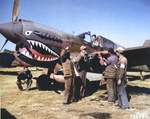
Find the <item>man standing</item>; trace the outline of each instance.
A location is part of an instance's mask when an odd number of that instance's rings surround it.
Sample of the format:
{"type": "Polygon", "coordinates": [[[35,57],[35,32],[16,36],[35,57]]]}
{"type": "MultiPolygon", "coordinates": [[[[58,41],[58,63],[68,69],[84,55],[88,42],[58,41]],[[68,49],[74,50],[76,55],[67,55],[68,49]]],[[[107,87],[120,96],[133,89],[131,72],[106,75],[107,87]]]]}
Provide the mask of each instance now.
{"type": "Polygon", "coordinates": [[[80,91],[80,96],[76,96],[80,99],[83,99],[81,98],[85,96],[86,84],[86,68],[87,62],[86,64],[87,60],[87,57],[86,46],[81,46],[80,49],[81,52],[75,57],[71,60],[75,63],[75,65],[77,70],[79,74],[79,75],[76,80],[76,84],[77,82],[76,86],[79,86],[75,88],[78,88],[76,89],[77,93],[75,94],[79,94],[80,91]]]}
{"type": "Polygon", "coordinates": [[[118,103],[119,107],[124,109],[129,108],[129,104],[126,91],[126,86],[127,80],[126,75],[127,65],[127,61],[126,57],[122,56],[124,55],[122,54],[124,49],[122,47],[118,47],[116,50],[116,54],[119,58],[119,60],[117,64],[119,66],[118,69],[117,73],[117,77],[118,83],[117,81],[118,86],[117,84],[118,96],[118,103]]]}
{"type": "Polygon", "coordinates": [[[117,70],[117,69],[116,65],[118,61],[118,57],[115,55],[114,50],[113,48],[109,48],[108,52],[110,56],[105,60],[104,64],[107,66],[104,72],[104,77],[107,83],[107,88],[108,98],[108,102],[110,102],[112,104],[116,101],[117,95],[116,82],[117,84],[116,80],[117,72],[116,74],[117,70]]]}
{"type": "Polygon", "coordinates": [[[66,47],[66,48],[62,50],[61,55],[62,64],[64,73],[65,84],[65,88],[64,97],[63,104],[68,104],[73,101],[75,90],[75,83],[74,85],[75,79],[75,74],[72,61],[71,62],[70,56],[69,47],[66,47]]]}

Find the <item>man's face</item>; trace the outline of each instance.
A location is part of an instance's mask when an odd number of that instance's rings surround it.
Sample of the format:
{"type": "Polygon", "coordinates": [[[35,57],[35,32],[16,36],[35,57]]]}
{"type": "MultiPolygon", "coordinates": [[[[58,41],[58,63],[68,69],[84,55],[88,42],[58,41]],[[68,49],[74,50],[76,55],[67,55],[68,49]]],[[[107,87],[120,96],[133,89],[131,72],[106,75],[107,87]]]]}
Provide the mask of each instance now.
{"type": "Polygon", "coordinates": [[[116,51],[116,55],[119,56],[119,52],[116,51]]]}
{"type": "Polygon", "coordinates": [[[86,53],[86,50],[83,50],[80,52],[85,53],[86,53]]]}
{"type": "Polygon", "coordinates": [[[93,41],[97,38],[95,36],[92,36],[92,41],[93,41]]]}

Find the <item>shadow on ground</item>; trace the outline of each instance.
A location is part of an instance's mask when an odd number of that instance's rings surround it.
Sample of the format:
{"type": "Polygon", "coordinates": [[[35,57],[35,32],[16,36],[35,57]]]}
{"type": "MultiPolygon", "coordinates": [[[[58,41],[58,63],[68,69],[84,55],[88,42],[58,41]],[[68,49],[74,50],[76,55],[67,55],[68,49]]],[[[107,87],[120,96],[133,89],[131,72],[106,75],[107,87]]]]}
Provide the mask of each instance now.
{"type": "MultiPolygon", "coordinates": [[[[133,86],[127,85],[126,91],[127,91],[128,100],[130,101],[131,97],[130,95],[146,94],[150,94],[150,88],[141,87],[137,86],[133,86]]],[[[99,90],[106,90],[105,94],[107,94],[106,84],[101,86],[99,86],[99,81],[91,81],[91,82],[87,80],[87,85],[86,96],[90,96],[91,95],[99,90]]],[[[107,100],[107,97],[105,96],[100,96],[100,99],[105,100],[107,100]]]]}
{"type": "Polygon", "coordinates": [[[55,79],[50,79],[48,75],[41,75],[38,77],[37,77],[32,78],[36,80],[36,88],[41,91],[52,91],[52,90],[59,94],[61,94],[57,91],[61,90],[62,92],[64,89],[64,83],[60,83],[54,80],[55,79]]]}
{"type": "MultiPolygon", "coordinates": [[[[36,79],[36,88],[40,90],[47,90],[51,91],[52,90],[59,94],[58,90],[59,92],[59,90],[63,91],[64,89],[64,83],[60,83],[55,81],[55,80],[48,78],[50,77],[46,75],[42,75],[37,78],[33,78],[36,79]]],[[[86,80],[87,85],[86,89],[85,96],[89,96],[91,95],[99,90],[107,90],[106,88],[106,84],[101,86],[99,86],[99,82],[101,81],[89,81],[87,78],[86,80]]],[[[129,94],[150,94],[150,88],[140,87],[136,86],[132,86],[128,85],[127,88],[128,95],[129,94]]],[[[148,76],[145,77],[147,77],[150,76],[149,74],[148,76]]],[[[132,77],[136,79],[138,78],[132,77]]]]}
{"type": "Polygon", "coordinates": [[[87,78],[86,83],[87,83],[86,92],[86,96],[89,96],[96,92],[96,91],[101,90],[106,90],[106,84],[101,86],[99,86],[100,81],[89,81],[87,78]]]}
{"type": "Polygon", "coordinates": [[[112,118],[110,113],[100,113],[94,112],[96,113],[90,113],[79,115],[82,116],[91,116],[96,119],[108,119],[112,118]]]}
{"type": "MultiPolygon", "coordinates": [[[[126,75],[128,76],[128,80],[131,81],[137,80],[141,80],[140,76],[126,75]]],[[[144,80],[148,79],[149,77],[150,79],[150,75],[149,74],[147,75],[142,75],[144,76],[144,80]]]]}
{"type": "Polygon", "coordinates": [[[0,71],[0,74],[5,75],[16,75],[17,77],[18,73],[19,72],[11,71],[0,71]]]}
{"type": "Polygon", "coordinates": [[[2,108],[1,109],[1,119],[16,119],[14,116],[9,113],[6,109],[2,108]]]}
{"type": "Polygon", "coordinates": [[[132,86],[128,85],[127,88],[127,92],[130,94],[150,94],[150,88],[140,87],[136,86],[132,86]]]}

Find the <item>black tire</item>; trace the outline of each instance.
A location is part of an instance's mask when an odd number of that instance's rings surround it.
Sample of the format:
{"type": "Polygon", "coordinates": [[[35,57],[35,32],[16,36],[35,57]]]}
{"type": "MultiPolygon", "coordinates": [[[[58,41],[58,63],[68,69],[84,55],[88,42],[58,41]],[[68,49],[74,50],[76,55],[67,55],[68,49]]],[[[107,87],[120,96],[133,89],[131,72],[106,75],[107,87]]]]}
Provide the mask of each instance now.
{"type": "Polygon", "coordinates": [[[36,83],[36,87],[40,90],[49,90],[51,86],[51,79],[46,75],[40,75],[37,79],[36,83]]]}

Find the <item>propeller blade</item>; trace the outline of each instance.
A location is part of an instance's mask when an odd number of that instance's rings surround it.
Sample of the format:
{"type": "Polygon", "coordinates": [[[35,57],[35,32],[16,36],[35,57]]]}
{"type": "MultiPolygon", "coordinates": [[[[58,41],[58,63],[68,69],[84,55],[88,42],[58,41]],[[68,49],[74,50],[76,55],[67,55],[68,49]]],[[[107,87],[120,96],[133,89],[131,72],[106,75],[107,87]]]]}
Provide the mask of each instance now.
{"type": "Polygon", "coordinates": [[[19,0],[14,0],[13,13],[12,21],[15,22],[13,21],[17,21],[18,16],[19,12],[19,0]]]}
{"type": "Polygon", "coordinates": [[[1,52],[3,48],[6,44],[8,41],[8,39],[7,39],[4,44],[0,51],[1,52]]]}

